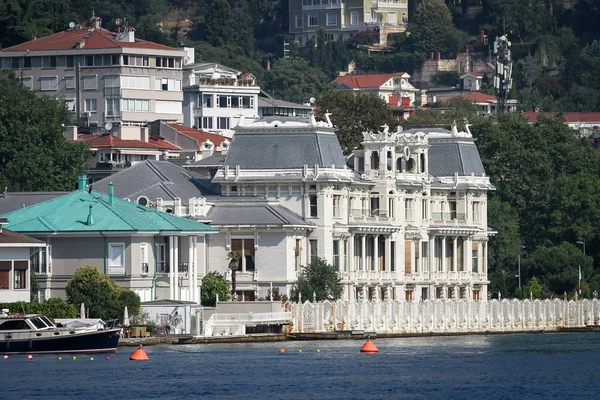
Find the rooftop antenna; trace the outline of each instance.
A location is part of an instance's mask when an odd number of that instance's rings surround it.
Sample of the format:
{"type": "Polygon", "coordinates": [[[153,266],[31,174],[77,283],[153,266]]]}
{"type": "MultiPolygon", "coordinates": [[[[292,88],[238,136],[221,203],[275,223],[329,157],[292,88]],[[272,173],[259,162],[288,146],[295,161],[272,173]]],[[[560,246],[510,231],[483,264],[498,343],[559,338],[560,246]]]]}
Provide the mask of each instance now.
{"type": "Polygon", "coordinates": [[[503,114],[507,112],[507,102],[508,94],[512,88],[512,77],[511,44],[505,33],[501,36],[496,38],[494,45],[494,53],[496,56],[496,69],[493,83],[494,85],[496,96],[496,119],[499,119],[503,114]]]}
{"type": "Polygon", "coordinates": [[[91,194],[92,190],[92,186],[94,185],[90,184],[88,189],[88,193],[91,194]]]}

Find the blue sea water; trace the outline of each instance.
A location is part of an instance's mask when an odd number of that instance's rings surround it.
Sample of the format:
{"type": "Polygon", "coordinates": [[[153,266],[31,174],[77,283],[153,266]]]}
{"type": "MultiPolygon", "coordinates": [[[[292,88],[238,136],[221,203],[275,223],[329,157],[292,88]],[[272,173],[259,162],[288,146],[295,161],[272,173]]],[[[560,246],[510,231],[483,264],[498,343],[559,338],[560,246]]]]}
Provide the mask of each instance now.
{"type": "Polygon", "coordinates": [[[25,355],[11,356],[6,360],[0,359],[0,399],[11,399],[290,399],[591,399],[600,397],[600,333],[539,334],[375,339],[379,354],[360,354],[361,341],[326,341],[165,346],[145,347],[150,360],[143,363],[127,359],[135,349],[122,347],[107,361],[106,355],[78,356],[74,361],[71,356],[37,355],[29,362],[25,355]],[[286,353],[278,353],[282,346],[286,353]]]}

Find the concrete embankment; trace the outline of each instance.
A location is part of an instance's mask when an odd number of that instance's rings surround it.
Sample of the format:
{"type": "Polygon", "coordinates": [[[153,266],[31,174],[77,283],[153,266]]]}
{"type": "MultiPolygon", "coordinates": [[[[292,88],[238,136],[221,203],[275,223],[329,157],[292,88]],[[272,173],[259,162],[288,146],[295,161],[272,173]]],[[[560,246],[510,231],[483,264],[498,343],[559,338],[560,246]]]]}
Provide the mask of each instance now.
{"type": "Polygon", "coordinates": [[[196,344],[229,343],[264,342],[327,340],[361,340],[370,339],[423,337],[442,336],[492,335],[548,333],[587,332],[600,332],[600,326],[586,326],[582,327],[565,327],[554,330],[493,331],[471,332],[450,332],[396,333],[380,333],[360,331],[351,331],[308,333],[280,334],[254,334],[235,336],[224,336],[194,337],[190,335],[181,335],[165,337],[125,338],[121,339],[119,346],[128,347],[132,347],[165,344],[196,344]]]}

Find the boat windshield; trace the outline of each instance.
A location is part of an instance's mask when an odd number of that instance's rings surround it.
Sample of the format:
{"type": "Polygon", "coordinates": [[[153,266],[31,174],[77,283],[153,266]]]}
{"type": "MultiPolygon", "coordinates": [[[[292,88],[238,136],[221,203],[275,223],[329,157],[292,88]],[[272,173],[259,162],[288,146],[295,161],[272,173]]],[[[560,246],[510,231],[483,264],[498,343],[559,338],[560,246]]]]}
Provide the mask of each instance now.
{"type": "Polygon", "coordinates": [[[12,320],[9,320],[4,322],[0,324],[0,331],[11,330],[31,330],[31,329],[27,324],[24,319],[16,319],[12,320]]]}
{"type": "Polygon", "coordinates": [[[47,317],[43,316],[42,318],[41,316],[42,321],[49,327],[54,328],[55,326],[47,317]]]}
{"type": "Polygon", "coordinates": [[[47,327],[47,326],[41,318],[37,317],[38,318],[31,318],[30,320],[34,325],[37,329],[46,329],[47,327]]]}

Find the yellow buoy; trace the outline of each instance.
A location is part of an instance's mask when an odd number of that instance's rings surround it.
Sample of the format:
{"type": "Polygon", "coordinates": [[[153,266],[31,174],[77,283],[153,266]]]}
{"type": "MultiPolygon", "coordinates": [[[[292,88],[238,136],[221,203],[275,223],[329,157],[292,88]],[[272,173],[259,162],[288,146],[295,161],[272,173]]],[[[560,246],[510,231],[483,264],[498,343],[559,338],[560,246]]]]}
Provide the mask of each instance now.
{"type": "Polygon", "coordinates": [[[75,356],[73,356],[72,359],[75,360],[78,358],[75,356]]]}
{"type": "Polygon", "coordinates": [[[62,357],[58,357],[59,362],[61,359],[62,361],[62,357]]]}
{"type": "Polygon", "coordinates": [[[93,361],[95,359],[92,357],[90,357],[90,360],[93,361]]]}

